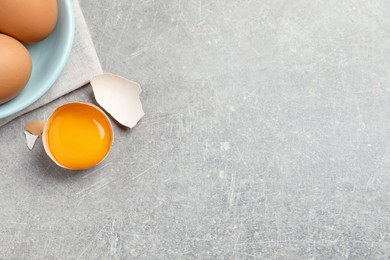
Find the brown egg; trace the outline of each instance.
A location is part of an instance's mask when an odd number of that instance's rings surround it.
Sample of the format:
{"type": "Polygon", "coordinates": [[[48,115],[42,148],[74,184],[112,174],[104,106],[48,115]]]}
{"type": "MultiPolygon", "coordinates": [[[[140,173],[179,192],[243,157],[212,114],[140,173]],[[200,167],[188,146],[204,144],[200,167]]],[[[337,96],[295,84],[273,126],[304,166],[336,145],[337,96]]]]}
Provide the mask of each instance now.
{"type": "Polygon", "coordinates": [[[29,53],[27,49],[20,42],[13,38],[3,34],[0,34],[0,104],[4,103],[8,101],[13,98],[21,92],[26,85],[30,77],[32,70],[32,61],[29,53]]]}
{"type": "Polygon", "coordinates": [[[58,11],[57,0],[0,0],[0,32],[13,37],[24,43],[34,43],[42,40],[49,36],[56,26],[58,15],[58,11]]]}

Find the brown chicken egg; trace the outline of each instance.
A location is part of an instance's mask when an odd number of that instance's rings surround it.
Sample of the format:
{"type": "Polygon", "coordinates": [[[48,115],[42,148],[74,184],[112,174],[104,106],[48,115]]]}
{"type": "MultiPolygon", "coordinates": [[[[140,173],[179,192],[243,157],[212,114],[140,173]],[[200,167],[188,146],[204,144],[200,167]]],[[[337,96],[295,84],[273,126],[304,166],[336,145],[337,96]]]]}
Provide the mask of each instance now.
{"type": "Polygon", "coordinates": [[[26,85],[30,77],[32,70],[32,61],[29,53],[27,49],[20,42],[13,38],[3,34],[0,34],[0,104],[4,103],[8,101],[18,95],[23,89],[26,85]]]}
{"type": "Polygon", "coordinates": [[[34,43],[42,40],[49,36],[56,26],[58,15],[58,7],[57,0],[0,0],[0,32],[13,37],[24,43],[34,43]]]}

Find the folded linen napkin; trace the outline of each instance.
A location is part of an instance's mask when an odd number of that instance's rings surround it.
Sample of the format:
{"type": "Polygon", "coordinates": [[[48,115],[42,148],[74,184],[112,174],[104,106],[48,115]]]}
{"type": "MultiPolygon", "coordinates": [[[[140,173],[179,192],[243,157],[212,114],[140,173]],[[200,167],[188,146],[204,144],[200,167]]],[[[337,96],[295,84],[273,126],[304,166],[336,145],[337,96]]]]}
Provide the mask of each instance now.
{"type": "Polygon", "coordinates": [[[73,0],[73,6],[75,18],[75,35],[72,50],[66,65],[60,76],[48,92],[33,104],[20,112],[7,118],[0,120],[0,126],[1,126],[22,115],[43,106],[56,99],[66,94],[87,84],[91,78],[95,75],[102,73],[102,69],[91,38],[82,12],[78,0],[73,0]]]}

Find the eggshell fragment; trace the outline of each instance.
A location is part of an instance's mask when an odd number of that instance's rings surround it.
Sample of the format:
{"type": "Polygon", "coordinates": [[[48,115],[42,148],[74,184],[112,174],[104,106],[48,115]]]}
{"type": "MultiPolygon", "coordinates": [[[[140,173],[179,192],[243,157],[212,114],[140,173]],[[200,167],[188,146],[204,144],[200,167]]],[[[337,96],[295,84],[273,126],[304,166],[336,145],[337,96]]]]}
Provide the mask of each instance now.
{"type": "Polygon", "coordinates": [[[26,137],[27,145],[30,150],[32,150],[34,145],[36,141],[43,132],[44,127],[46,122],[42,120],[36,120],[27,123],[24,128],[25,129],[24,133],[26,137]]]}
{"type": "Polygon", "coordinates": [[[43,132],[44,127],[46,122],[42,120],[33,120],[35,121],[28,122],[25,126],[25,130],[34,135],[38,136],[42,134],[43,132]]]}
{"type": "Polygon", "coordinates": [[[139,84],[120,76],[109,73],[105,73],[91,78],[91,83],[96,100],[102,108],[106,110],[115,119],[121,124],[130,128],[133,128],[144,115],[141,102],[139,96],[142,91],[139,84]]]}
{"type": "Polygon", "coordinates": [[[27,131],[24,131],[24,133],[26,137],[27,145],[30,150],[32,150],[34,146],[36,141],[39,137],[40,136],[34,135],[32,134],[27,131]]]}

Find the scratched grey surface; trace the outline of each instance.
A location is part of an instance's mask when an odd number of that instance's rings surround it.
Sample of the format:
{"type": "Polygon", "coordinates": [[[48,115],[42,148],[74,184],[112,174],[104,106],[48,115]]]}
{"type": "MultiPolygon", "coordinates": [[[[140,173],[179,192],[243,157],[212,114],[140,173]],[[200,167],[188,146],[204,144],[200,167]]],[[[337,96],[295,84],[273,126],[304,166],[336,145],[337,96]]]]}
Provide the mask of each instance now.
{"type": "Polygon", "coordinates": [[[122,75],[141,83],[143,89],[142,98],[146,116],[134,130],[126,131],[115,125],[116,138],[113,150],[104,163],[93,169],[75,175],[56,167],[43,152],[42,144],[38,143],[33,154],[26,149],[22,128],[25,122],[34,118],[45,118],[59,104],[75,100],[92,101],[90,87],[75,92],[46,107],[14,121],[0,130],[0,259],[390,259],[390,1],[340,0],[321,1],[243,0],[160,0],[146,1],[112,0],[82,0],[81,4],[104,70],[122,75]]]}

